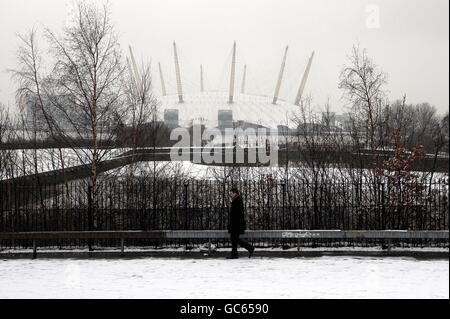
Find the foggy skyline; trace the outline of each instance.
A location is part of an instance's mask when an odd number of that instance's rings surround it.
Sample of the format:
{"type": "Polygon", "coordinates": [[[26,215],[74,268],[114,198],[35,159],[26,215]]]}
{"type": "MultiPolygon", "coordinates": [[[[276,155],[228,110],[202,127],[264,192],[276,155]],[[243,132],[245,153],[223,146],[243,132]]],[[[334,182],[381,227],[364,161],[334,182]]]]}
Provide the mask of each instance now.
{"type": "MultiPolygon", "coordinates": [[[[159,96],[160,86],[157,63],[161,61],[168,93],[176,93],[175,74],[173,62],[172,41],[177,41],[184,89],[187,94],[200,91],[200,63],[204,66],[205,90],[228,90],[232,44],[237,41],[236,92],[240,91],[243,67],[247,65],[246,92],[252,94],[273,95],[285,45],[290,45],[280,98],[293,103],[308,58],[314,50],[315,57],[305,91],[312,96],[314,105],[323,106],[329,99],[332,110],[342,113],[344,102],[338,83],[339,74],[353,45],[358,43],[368,50],[369,55],[389,76],[386,88],[391,102],[406,94],[408,103],[428,102],[436,107],[441,114],[448,109],[449,64],[448,15],[449,4],[447,0],[400,0],[366,1],[356,0],[326,1],[262,0],[258,1],[216,0],[123,1],[110,0],[112,15],[124,54],[128,53],[128,45],[132,45],[137,61],[152,60],[154,92],[159,96]],[[371,5],[376,5],[379,10],[379,27],[367,23],[372,14],[371,5]]],[[[2,26],[0,30],[0,101],[13,107],[15,86],[6,70],[16,67],[15,51],[18,43],[16,33],[24,34],[35,25],[40,34],[45,26],[61,34],[72,1],[50,0],[29,1],[21,0],[0,0],[0,19],[2,26]]],[[[40,47],[44,47],[44,38],[39,38],[40,47]]]]}

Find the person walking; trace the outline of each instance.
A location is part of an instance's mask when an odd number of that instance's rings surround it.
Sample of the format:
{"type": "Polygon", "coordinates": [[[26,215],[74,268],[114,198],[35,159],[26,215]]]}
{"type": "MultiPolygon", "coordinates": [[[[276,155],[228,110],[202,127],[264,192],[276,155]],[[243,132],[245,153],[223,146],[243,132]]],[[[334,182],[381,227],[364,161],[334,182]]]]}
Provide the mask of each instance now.
{"type": "Polygon", "coordinates": [[[239,236],[245,233],[246,227],[246,223],[244,213],[244,205],[242,197],[238,189],[234,188],[230,189],[228,194],[232,201],[230,211],[229,217],[228,232],[230,233],[230,237],[232,246],[232,250],[231,255],[226,259],[237,259],[238,255],[237,246],[239,245],[245,248],[249,253],[249,258],[252,256],[255,249],[252,245],[245,241],[239,238],[239,236]]]}

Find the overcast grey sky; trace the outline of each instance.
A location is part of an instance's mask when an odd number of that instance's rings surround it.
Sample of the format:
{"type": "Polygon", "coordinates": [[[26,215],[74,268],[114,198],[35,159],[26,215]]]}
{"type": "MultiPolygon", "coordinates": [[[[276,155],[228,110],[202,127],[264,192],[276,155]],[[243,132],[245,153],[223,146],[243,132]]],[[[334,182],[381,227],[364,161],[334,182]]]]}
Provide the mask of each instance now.
{"type": "MultiPolygon", "coordinates": [[[[369,54],[389,75],[388,91],[391,100],[400,98],[406,93],[409,103],[429,102],[434,105],[443,113],[449,108],[449,0],[442,0],[275,0],[110,0],[113,17],[124,50],[131,44],[138,60],[151,59],[154,71],[157,61],[162,63],[168,91],[174,93],[175,89],[172,43],[174,39],[178,43],[184,89],[188,92],[199,92],[199,65],[203,63],[207,90],[223,90],[227,89],[232,42],[237,40],[237,87],[240,87],[243,65],[248,64],[247,93],[272,95],[285,46],[290,45],[284,81],[280,94],[283,99],[293,101],[308,58],[314,49],[316,54],[305,93],[312,95],[315,104],[322,105],[329,100],[333,109],[340,112],[342,108],[341,92],[337,89],[339,72],[353,44],[358,43],[367,49],[369,54]],[[379,9],[379,26],[376,20],[379,9]]],[[[57,31],[64,26],[71,1],[59,0],[0,0],[0,101],[7,104],[14,105],[14,86],[5,70],[15,67],[16,33],[23,33],[35,26],[41,29],[46,26],[57,31]]],[[[155,72],[155,92],[160,93],[159,78],[155,72]]]]}

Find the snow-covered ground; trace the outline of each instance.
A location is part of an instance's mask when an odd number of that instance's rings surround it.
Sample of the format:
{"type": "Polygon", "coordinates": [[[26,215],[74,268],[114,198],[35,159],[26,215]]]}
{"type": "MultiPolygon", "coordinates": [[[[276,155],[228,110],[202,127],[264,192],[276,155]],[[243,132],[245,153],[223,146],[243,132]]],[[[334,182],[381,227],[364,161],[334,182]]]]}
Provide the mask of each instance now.
{"type": "Polygon", "coordinates": [[[196,259],[182,258],[93,259],[10,259],[0,261],[0,298],[189,298],[193,299],[214,298],[387,298],[449,298],[449,260],[422,260],[400,257],[363,257],[325,256],[310,258],[274,258],[260,257],[231,260],[215,258],[196,259]]]}

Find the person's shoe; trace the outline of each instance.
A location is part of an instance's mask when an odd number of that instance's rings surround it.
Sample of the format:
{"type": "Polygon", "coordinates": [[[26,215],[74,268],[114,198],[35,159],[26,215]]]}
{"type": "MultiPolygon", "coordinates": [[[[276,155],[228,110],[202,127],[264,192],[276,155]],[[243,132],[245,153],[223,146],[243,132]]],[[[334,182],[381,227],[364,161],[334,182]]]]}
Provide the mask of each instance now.
{"type": "Polygon", "coordinates": [[[250,250],[249,249],[249,254],[248,258],[251,258],[255,250],[254,246],[253,248],[252,246],[250,250]]]}
{"type": "Polygon", "coordinates": [[[227,256],[226,259],[238,259],[238,256],[232,255],[231,256],[227,256]]]}

